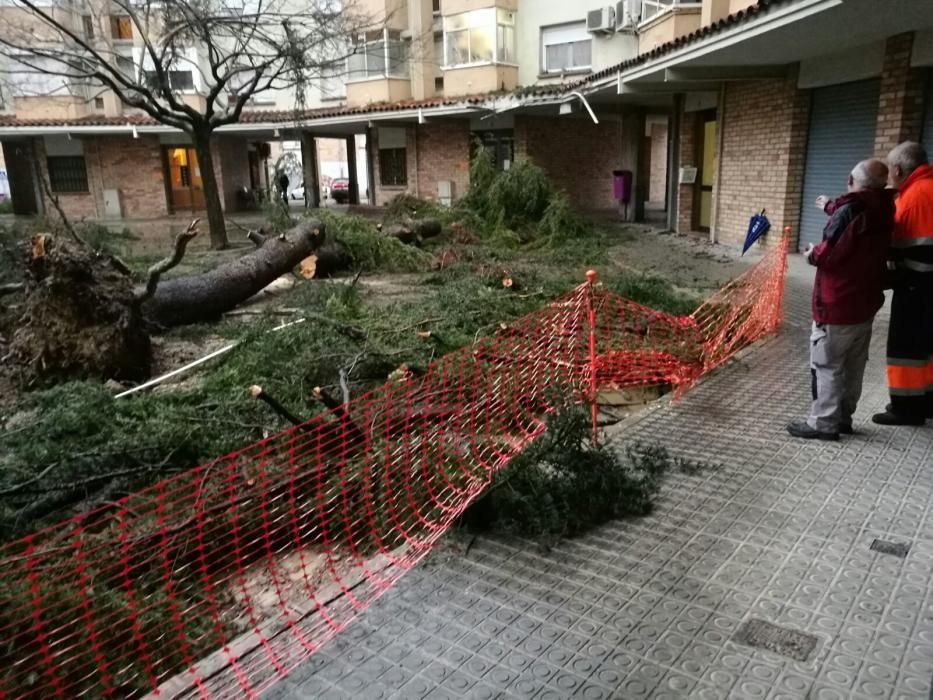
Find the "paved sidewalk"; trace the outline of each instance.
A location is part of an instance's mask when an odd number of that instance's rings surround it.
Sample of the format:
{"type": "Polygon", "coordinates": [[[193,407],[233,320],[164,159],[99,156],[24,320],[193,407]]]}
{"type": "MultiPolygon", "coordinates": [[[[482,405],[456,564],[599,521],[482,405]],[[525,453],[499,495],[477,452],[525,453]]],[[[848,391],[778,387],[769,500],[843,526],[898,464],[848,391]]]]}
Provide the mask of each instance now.
{"type": "Polygon", "coordinates": [[[857,434],[837,444],[796,441],[785,435],[784,424],[806,411],[809,388],[807,357],[810,271],[795,257],[788,286],[788,321],[782,333],[702,383],[677,405],[654,410],[623,429],[625,440],[660,441],[678,454],[723,465],[694,476],[672,474],[652,516],[613,523],[544,552],[532,542],[480,537],[464,557],[436,556],[411,573],[360,619],[267,695],[271,698],[743,698],[812,698],[822,700],[857,698],[930,698],[933,661],[933,427],[885,429],[871,425],[870,414],[886,403],[883,371],[885,316],[878,319],[863,403],[856,417],[857,434]],[[732,636],[749,617],[815,635],[818,644],[805,663],[732,641],[732,636]],[[906,559],[869,549],[875,538],[911,545],[906,559]]]}

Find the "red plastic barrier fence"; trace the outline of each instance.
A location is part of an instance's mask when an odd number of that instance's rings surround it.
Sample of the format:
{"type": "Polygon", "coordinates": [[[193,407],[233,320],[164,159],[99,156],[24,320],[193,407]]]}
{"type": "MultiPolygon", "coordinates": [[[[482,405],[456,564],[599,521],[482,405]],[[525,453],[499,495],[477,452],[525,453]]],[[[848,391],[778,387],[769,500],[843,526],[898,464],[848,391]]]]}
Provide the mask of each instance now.
{"type": "Polygon", "coordinates": [[[433,544],[508,462],[545,430],[545,417],[569,401],[594,403],[597,392],[608,387],[669,384],[679,391],[780,324],[787,237],[758,264],[717,294],[690,317],[674,317],[619,298],[590,281],[539,310],[432,364],[423,375],[396,380],[314,420],[0,549],[0,698],[254,697],[323,645],[429,552],[433,544]]]}

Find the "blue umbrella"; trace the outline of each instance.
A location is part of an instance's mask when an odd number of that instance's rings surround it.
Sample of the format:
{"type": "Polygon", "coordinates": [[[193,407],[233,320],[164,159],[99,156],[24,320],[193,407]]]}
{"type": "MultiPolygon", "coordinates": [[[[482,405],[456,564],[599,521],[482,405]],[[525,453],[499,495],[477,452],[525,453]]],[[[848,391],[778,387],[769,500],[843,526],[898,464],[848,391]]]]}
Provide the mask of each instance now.
{"type": "Polygon", "coordinates": [[[742,253],[744,255],[747,251],[758,239],[769,231],[771,225],[765,214],[764,208],[761,212],[751,217],[742,253]]]}

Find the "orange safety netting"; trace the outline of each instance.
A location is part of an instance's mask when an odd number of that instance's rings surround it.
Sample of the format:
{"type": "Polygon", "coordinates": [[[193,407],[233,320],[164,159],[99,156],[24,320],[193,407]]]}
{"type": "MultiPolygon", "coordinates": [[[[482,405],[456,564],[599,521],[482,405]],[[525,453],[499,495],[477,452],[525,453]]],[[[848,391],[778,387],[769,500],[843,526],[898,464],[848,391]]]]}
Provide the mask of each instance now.
{"type": "Polygon", "coordinates": [[[297,427],[0,549],[0,699],[20,698],[254,697],[314,652],[412,568],[507,463],[545,430],[545,417],[568,401],[596,404],[597,392],[613,387],[667,384],[680,391],[780,324],[787,236],[757,265],[714,296],[690,317],[676,317],[623,300],[590,281],[537,311],[432,364],[423,375],[403,377],[297,427]]]}

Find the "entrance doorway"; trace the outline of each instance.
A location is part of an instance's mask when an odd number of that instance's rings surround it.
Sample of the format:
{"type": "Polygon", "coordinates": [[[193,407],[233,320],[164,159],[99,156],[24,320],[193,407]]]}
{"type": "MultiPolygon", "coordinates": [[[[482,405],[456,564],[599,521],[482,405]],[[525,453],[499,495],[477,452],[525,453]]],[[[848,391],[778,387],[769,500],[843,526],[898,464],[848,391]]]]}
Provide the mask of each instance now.
{"type": "Polygon", "coordinates": [[[640,162],[644,163],[642,177],[647,186],[645,209],[645,221],[660,226],[665,225],[667,220],[668,172],[670,128],[668,115],[648,115],[645,120],[645,139],[640,162]]]}
{"type": "Polygon", "coordinates": [[[166,148],[166,159],[168,174],[170,205],[172,211],[185,210],[202,210],[205,206],[203,183],[200,170],[194,148],[180,146],[166,148]]]}
{"type": "Polygon", "coordinates": [[[717,115],[715,109],[707,112],[701,113],[699,121],[699,156],[700,170],[698,174],[698,180],[699,184],[696,229],[707,233],[711,230],[713,205],[713,188],[718,159],[717,146],[717,115]]]}

